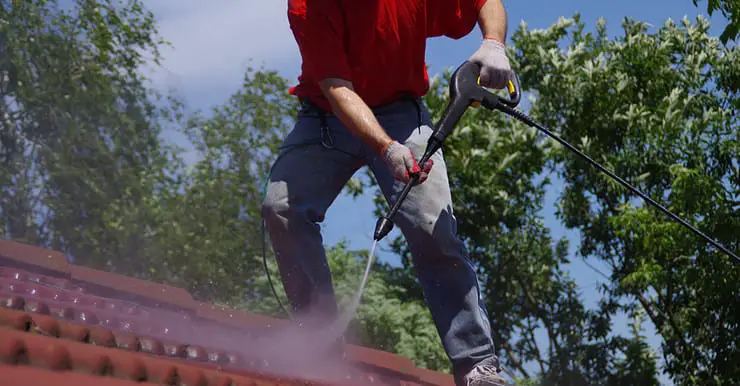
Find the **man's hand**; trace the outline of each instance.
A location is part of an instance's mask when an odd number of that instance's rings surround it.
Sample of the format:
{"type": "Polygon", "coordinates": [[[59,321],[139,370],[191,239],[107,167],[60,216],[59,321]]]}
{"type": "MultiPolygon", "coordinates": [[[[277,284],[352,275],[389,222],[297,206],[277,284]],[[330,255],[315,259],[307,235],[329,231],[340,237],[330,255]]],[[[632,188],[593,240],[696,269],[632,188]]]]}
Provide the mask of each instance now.
{"type": "Polygon", "coordinates": [[[419,177],[416,183],[421,184],[427,179],[434,162],[430,159],[426,162],[423,169],[418,164],[412,151],[407,147],[396,141],[391,141],[382,153],[382,158],[387,165],[391,170],[394,178],[405,183],[408,182],[411,176],[418,173],[419,177]]]}
{"type": "Polygon", "coordinates": [[[514,79],[514,74],[512,70],[503,44],[494,39],[484,39],[478,50],[470,57],[470,61],[480,66],[480,85],[487,88],[500,89],[506,87],[507,80],[514,79]]]}
{"type": "Polygon", "coordinates": [[[514,79],[514,74],[510,66],[509,60],[506,54],[504,44],[506,40],[507,22],[507,16],[506,11],[501,0],[487,0],[480,11],[479,18],[479,23],[484,39],[480,47],[468,60],[480,66],[480,85],[487,88],[497,89],[501,89],[505,87],[508,80],[514,79]]]}

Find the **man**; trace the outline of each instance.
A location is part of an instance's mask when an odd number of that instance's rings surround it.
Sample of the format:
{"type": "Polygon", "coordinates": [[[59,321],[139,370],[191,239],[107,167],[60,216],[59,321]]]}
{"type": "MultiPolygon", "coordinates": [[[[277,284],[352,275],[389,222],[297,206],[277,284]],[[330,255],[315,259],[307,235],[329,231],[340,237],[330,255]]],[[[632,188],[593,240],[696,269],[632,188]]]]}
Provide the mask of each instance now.
{"type": "Polygon", "coordinates": [[[478,23],[483,35],[481,46],[469,59],[481,66],[481,85],[500,90],[513,75],[504,48],[506,33],[506,13],[500,0],[288,0],[288,14],[290,25],[302,57],[302,70],[298,85],[289,90],[303,102],[295,127],[285,140],[279,157],[273,166],[262,210],[286,291],[296,313],[320,310],[328,315],[334,315],[336,307],[332,283],[318,223],[323,221],[325,212],[354,173],[365,164],[371,169],[386,199],[392,203],[411,175],[418,173],[420,178],[394,219],[408,243],[416,271],[445,349],[453,365],[453,374],[458,385],[504,385],[491,336],[489,319],[480,298],[476,274],[457,235],[446,168],[441,149],[422,169],[414,157],[423,153],[433,125],[421,99],[430,86],[424,60],[426,39],[443,35],[457,40],[470,33],[478,23]]]}

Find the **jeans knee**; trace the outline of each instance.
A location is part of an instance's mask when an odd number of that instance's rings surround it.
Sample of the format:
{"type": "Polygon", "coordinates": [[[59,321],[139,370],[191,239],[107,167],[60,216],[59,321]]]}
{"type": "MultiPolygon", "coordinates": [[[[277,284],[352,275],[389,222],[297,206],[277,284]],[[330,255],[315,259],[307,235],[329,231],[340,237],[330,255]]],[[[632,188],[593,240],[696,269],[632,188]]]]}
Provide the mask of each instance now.
{"type": "Polygon", "coordinates": [[[421,225],[414,230],[407,238],[410,250],[414,256],[415,265],[422,265],[430,264],[438,266],[464,264],[465,262],[465,252],[464,245],[462,241],[452,229],[442,229],[421,225]]]}
{"type": "Polygon", "coordinates": [[[270,228],[274,229],[276,226],[285,230],[296,231],[305,229],[306,226],[313,228],[318,227],[317,223],[323,221],[324,214],[320,207],[310,201],[302,200],[298,201],[289,199],[287,192],[283,189],[277,187],[273,189],[268,189],[266,196],[261,205],[261,211],[263,218],[270,228]]]}
{"type": "Polygon", "coordinates": [[[269,190],[261,205],[261,214],[265,222],[269,224],[274,224],[277,222],[285,223],[289,215],[290,207],[288,203],[288,200],[270,191],[269,190]]]}

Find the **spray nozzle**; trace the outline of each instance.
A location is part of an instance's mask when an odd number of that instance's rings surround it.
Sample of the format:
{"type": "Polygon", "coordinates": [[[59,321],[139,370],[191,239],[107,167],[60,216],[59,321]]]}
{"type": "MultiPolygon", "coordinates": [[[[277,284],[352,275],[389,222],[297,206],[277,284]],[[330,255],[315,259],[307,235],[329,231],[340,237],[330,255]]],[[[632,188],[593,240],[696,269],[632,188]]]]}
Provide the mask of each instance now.
{"type": "Polygon", "coordinates": [[[377,219],[374,235],[374,240],[378,241],[384,238],[393,228],[393,223],[387,216],[383,216],[377,219]]]}

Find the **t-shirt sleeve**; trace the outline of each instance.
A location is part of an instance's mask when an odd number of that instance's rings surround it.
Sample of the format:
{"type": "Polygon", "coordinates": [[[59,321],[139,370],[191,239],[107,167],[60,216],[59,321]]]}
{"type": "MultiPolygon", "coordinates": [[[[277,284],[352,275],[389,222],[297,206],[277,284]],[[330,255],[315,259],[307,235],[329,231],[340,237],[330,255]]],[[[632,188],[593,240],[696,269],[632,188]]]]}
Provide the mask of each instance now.
{"type": "Polygon", "coordinates": [[[336,0],[288,0],[288,18],[290,26],[303,60],[304,74],[318,82],[326,78],[333,77],[351,80],[351,71],[343,48],[344,44],[344,24],[341,12],[336,0]]]}
{"type": "Polygon", "coordinates": [[[476,25],[478,21],[480,11],[487,0],[427,0],[427,23],[428,29],[427,33],[428,37],[446,36],[453,39],[458,39],[463,37],[470,33],[476,25]]]}

